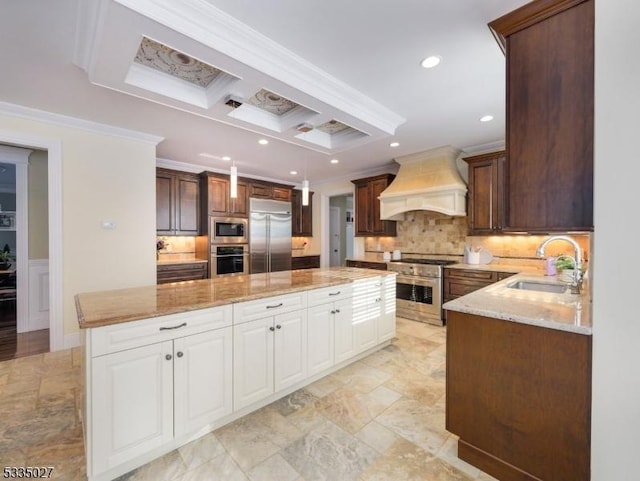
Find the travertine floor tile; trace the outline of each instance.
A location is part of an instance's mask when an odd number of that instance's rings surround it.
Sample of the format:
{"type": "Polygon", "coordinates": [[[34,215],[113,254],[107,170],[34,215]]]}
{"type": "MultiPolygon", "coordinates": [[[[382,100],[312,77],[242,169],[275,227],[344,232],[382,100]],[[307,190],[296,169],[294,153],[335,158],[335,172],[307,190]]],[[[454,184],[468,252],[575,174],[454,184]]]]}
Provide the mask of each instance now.
{"type": "Polygon", "coordinates": [[[215,434],[210,433],[179,448],[178,450],[187,469],[190,470],[195,468],[221,455],[226,453],[225,449],[221,442],[216,438],[215,434]]]}
{"type": "Polygon", "coordinates": [[[299,477],[298,472],[285,461],[280,454],[276,454],[251,469],[248,473],[249,479],[252,481],[296,481],[299,477]]]}

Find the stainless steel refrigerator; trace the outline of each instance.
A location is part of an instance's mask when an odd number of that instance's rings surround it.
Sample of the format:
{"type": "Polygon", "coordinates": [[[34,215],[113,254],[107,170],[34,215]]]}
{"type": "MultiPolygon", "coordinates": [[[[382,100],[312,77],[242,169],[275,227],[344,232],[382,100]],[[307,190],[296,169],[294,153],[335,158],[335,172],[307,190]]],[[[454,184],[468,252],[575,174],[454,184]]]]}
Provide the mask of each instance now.
{"type": "Polygon", "coordinates": [[[292,219],[290,202],[250,198],[250,222],[249,226],[250,248],[250,274],[291,270],[292,238],[292,219]]]}

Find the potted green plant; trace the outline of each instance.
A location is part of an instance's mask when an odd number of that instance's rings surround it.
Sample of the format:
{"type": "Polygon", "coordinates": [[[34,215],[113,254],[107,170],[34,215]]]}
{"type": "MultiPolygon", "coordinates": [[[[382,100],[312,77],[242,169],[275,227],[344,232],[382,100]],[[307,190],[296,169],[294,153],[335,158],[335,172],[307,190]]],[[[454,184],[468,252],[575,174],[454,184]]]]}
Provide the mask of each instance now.
{"type": "Polygon", "coordinates": [[[4,247],[0,252],[0,270],[8,270],[11,266],[14,257],[7,243],[4,247]]]}
{"type": "Polygon", "coordinates": [[[558,256],[555,262],[556,269],[558,270],[558,276],[562,281],[567,282],[571,282],[574,275],[575,261],[572,256],[564,255],[558,256]]]}

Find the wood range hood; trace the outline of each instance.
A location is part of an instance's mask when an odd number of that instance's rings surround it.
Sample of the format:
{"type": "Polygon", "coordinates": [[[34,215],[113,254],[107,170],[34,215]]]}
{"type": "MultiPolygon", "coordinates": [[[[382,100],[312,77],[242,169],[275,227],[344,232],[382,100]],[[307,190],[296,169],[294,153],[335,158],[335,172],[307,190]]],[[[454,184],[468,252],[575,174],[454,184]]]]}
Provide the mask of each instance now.
{"type": "Polygon", "coordinates": [[[456,166],[456,159],[462,151],[451,146],[445,146],[434,149],[420,152],[396,158],[396,162],[400,163],[400,168],[393,182],[379,195],[381,219],[390,220],[403,220],[406,212],[421,210],[432,211],[452,216],[466,216],[466,199],[467,187],[456,166]]]}

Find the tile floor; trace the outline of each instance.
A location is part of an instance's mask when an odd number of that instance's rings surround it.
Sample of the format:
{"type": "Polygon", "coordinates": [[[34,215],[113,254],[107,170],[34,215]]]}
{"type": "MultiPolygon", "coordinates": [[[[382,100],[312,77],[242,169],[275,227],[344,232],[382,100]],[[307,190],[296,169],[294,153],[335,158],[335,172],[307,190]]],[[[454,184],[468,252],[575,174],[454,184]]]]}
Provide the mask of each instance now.
{"type": "MultiPolygon", "coordinates": [[[[318,480],[399,481],[403,480],[446,481],[489,481],[495,479],[456,458],[456,438],[444,430],[445,329],[398,318],[397,336],[392,345],[257,411],[121,477],[118,481],[242,481],[313,481],[318,480]]],[[[79,368],[79,350],[75,349],[0,362],[0,466],[55,466],[53,478],[63,480],[85,480],[82,433],[77,415],[79,368]]]]}

